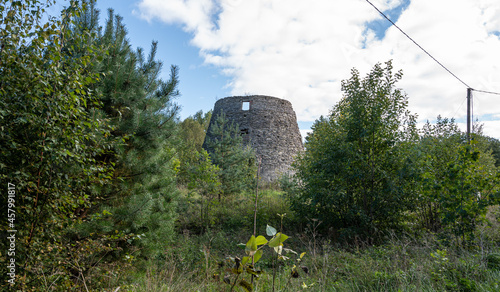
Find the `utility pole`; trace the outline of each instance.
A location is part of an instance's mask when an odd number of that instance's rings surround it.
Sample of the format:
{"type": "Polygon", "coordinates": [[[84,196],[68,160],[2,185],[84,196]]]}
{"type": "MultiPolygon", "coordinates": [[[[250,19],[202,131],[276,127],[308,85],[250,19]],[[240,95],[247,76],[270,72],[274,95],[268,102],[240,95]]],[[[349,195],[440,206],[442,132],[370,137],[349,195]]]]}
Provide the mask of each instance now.
{"type": "Polygon", "coordinates": [[[470,144],[471,136],[472,119],[471,115],[472,109],[472,88],[468,88],[467,91],[467,139],[470,144]]]}

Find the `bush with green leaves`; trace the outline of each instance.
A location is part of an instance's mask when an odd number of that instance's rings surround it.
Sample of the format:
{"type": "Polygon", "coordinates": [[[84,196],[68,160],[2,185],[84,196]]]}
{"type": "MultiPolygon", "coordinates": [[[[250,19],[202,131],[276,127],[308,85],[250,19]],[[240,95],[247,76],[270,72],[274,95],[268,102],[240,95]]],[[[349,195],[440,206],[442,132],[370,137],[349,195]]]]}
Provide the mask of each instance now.
{"type": "Polygon", "coordinates": [[[416,201],[418,207],[416,210],[421,226],[432,231],[448,231],[455,236],[457,241],[462,244],[470,243],[477,227],[485,218],[489,206],[498,204],[500,197],[500,172],[495,165],[495,161],[485,137],[481,136],[480,129],[476,129],[475,139],[468,144],[465,133],[460,132],[455,121],[439,117],[434,125],[428,123],[424,126],[423,133],[416,149],[420,154],[418,158],[419,172],[418,178],[420,195],[416,201]]]}
{"type": "Polygon", "coordinates": [[[211,210],[215,202],[214,201],[220,191],[221,185],[219,175],[220,171],[219,167],[213,164],[207,152],[203,148],[200,152],[194,151],[198,156],[198,161],[194,162],[186,167],[186,176],[188,180],[187,186],[190,191],[196,191],[195,195],[199,195],[199,203],[200,217],[199,217],[202,229],[207,230],[212,225],[214,218],[211,210]]]}
{"type": "Polygon", "coordinates": [[[312,127],[312,132],[306,138],[305,146],[306,151],[298,157],[295,166],[299,190],[294,190],[289,197],[292,207],[301,218],[317,218],[323,222],[322,228],[330,229],[345,238],[359,237],[363,239],[372,240],[380,237],[383,232],[393,229],[400,229],[407,212],[412,210],[417,193],[413,187],[414,165],[408,157],[418,136],[415,126],[417,118],[407,110],[408,96],[395,85],[402,77],[402,71],[394,73],[391,61],[384,65],[377,64],[365,78],[361,78],[357,70],[353,68],[351,78],[342,82],[343,97],[327,117],[322,117],[316,121],[312,127]]]}
{"type": "Polygon", "coordinates": [[[500,253],[491,253],[493,254],[489,254],[486,258],[487,267],[490,269],[495,270],[500,270],[500,253]]]}
{"type": "MultiPolygon", "coordinates": [[[[108,183],[113,175],[113,165],[99,158],[107,155],[114,142],[107,138],[112,130],[106,120],[97,115],[103,105],[95,86],[102,78],[93,69],[102,52],[97,46],[87,43],[87,39],[95,36],[91,31],[76,35],[72,33],[73,19],[82,14],[82,7],[72,0],[63,12],[61,19],[46,15],[46,11],[54,1],[41,2],[36,0],[18,1],[1,0],[0,5],[0,110],[0,179],[2,186],[15,185],[15,206],[16,252],[15,257],[17,269],[14,281],[19,289],[24,291],[58,289],[64,290],[81,289],[88,283],[83,276],[86,271],[95,272],[91,267],[98,262],[97,254],[114,250],[117,246],[111,238],[101,235],[76,241],[67,236],[67,230],[79,222],[100,198],[99,188],[108,183]]],[[[1,214],[7,214],[7,199],[5,190],[2,194],[1,214]]],[[[5,252],[7,241],[1,240],[0,245],[5,252]]],[[[2,265],[0,272],[6,276],[6,265],[2,265]]],[[[1,286],[8,284],[2,281],[1,286]]]]}
{"type": "Polygon", "coordinates": [[[200,154],[202,155],[203,150],[202,146],[205,139],[206,132],[211,118],[212,112],[210,111],[204,114],[201,110],[194,115],[187,118],[183,121],[179,123],[179,127],[177,137],[177,157],[179,160],[179,164],[177,176],[177,181],[179,185],[184,186],[188,185],[192,177],[192,170],[202,159],[200,161],[200,154]]]}

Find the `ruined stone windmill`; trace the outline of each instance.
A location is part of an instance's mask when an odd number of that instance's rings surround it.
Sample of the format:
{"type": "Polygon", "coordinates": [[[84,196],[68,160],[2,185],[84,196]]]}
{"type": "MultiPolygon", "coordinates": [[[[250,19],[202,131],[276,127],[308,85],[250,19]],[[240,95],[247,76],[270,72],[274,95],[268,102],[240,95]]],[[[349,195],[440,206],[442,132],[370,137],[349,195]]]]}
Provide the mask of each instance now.
{"type": "MultiPolygon", "coordinates": [[[[261,164],[260,175],[263,181],[271,182],[279,178],[282,174],[289,173],[291,165],[295,156],[303,150],[303,146],[300,132],[298,126],[295,113],[290,102],[286,100],[269,96],[255,95],[251,96],[238,96],[228,97],[218,100],[215,105],[205,141],[212,138],[210,134],[212,125],[215,121],[217,116],[223,111],[227,119],[239,125],[240,133],[243,137],[245,142],[249,144],[256,152],[256,156],[261,159],[261,164]]],[[[210,152],[205,142],[203,148],[210,152]]]]}

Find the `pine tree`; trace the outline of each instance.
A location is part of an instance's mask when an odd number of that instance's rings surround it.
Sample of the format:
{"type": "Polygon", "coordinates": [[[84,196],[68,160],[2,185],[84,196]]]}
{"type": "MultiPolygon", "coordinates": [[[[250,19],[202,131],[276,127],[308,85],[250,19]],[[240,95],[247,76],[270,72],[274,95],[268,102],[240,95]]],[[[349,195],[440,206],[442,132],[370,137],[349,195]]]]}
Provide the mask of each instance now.
{"type": "Polygon", "coordinates": [[[162,68],[162,62],[156,60],[157,42],[153,42],[147,58],[142,48],[133,51],[127,39],[127,33],[121,17],[114,14],[113,10],[108,10],[108,18],[103,32],[96,25],[98,21],[98,14],[92,6],[80,19],[75,31],[95,30],[97,37],[91,40],[107,52],[95,67],[97,73],[104,74],[100,82],[95,85],[95,89],[101,93],[101,100],[104,106],[100,114],[102,118],[107,119],[113,128],[110,139],[119,141],[112,149],[112,153],[101,157],[102,160],[112,162],[115,166],[114,183],[101,189],[102,197],[106,204],[102,204],[96,208],[96,212],[109,212],[113,215],[105,221],[101,220],[82,226],[80,232],[89,234],[98,230],[105,233],[117,233],[133,239],[133,245],[140,248],[142,254],[146,256],[158,253],[173,234],[173,226],[175,219],[175,203],[176,191],[174,162],[173,158],[175,153],[172,140],[175,134],[179,108],[172,100],[180,94],[177,89],[178,79],[178,68],[171,65],[169,81],[162,81],[159,76],[162,68]]]}

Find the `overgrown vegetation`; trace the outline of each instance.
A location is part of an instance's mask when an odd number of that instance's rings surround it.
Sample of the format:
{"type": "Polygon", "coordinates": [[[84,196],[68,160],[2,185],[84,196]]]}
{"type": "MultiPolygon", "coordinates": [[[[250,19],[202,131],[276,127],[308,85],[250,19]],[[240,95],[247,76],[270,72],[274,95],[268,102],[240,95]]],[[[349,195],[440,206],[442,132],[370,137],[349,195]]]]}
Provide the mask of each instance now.
{"type": "Polygon", "coordinates": [[[5,263],[0,268],[1,288],[28,291],[327,291],[500,291],[500,202],[499,140],[483,136],[478,125],[470,143],[452,120],[438,117],[436,124],[427,123],[420,131],[416,126],[416,116],[407,111],[408,96],[395,85],[402,77],[402,72],[393,73],[392,63],[377,64],[364,79],[354,68],[351,77],[342,83],[343,97],[329,115],[319,119],[306,139],[306,150],[295,162],[296,175],[282,178],[281,184],[260,186],[254,152],[244,146],[237,125],[231,124],[223,114],[215,118],[209,154],[202,146],[212,113],[200,112],[180,122],[176,99],[179,68],[171,66],[169,80],[159,79],[163,63],[154,57],[159,45],[153,41],[149,55],[130,47],[122,18],[109,11],[104,29],[99,28],[99,15],[92,2],[73,3],[61,13],[63,17],[44,20],[43,14],[52,1],[0,1],[0,179],[3,186],[1,212],[15,217],[1,223],[4,231],[16,228],[15,256],[9,255],[10,241],[1,239],[1,258],[15,259],[15,276],[5,263]]]}
{"type": "Polygon", "coordinates": [[[93,86],[103,104],[97,115],[106,121],[113,129],[110,133],[110,139],[116,141],[106,156],[99,157],[101,161],[114,165],[114,175],[112,181],[99,189],[101,203],[88,212],[98,214],[107,213],[106,217],[84,222],[74,230],[76,238],[92,236],[89,234],[111,234],[127,240],[128,244],[122,243],[121,248],[134,256],[155,256],[173,236],[173,223],[176,217],[175,208],[176,187],[175,180],[175,150],[173,146],[177,125],[178,107],[173,101],[179,94],[176,88],[178,83],[178,67],[170,66],[170,80],[164,81],[159,78],[163,63],[155,59],[158,43],[152,42],[150,53],[146,56],[142,49],[133,50],[127,40],[127,33],[121,17],[117,15],[110,8],[104,31],[98,26],[99,14],[91,2],[81,16],[76,18],[73,30],[77,35],[87,32],[97,35],[91,41],[104,51],[102,59],[94,64],[94,71],[103,77],[93,86]],[[129,251],[130,241],[137,241],[129,251]]]}
{"type": "MultiPolygon", "coordinates": [[[[276,291],[476,291],[497,291],[500,286],[500,272],[495,265],[499,250],[498,243],[499,226],[481,226],[488,230],[481,239],[481,230],[477,229],[476,238],[468,248],[452,245],[438,234],[419,232],[400,235],[389,233],[384,235],[383,244],[373,245],[366,241],[355,241],[348,244],[334,243],[327,234],[320,233],[317,225],[323,223],[312,219],[300,229],[290,223],[295,219],[284,217],[283,233],[289,235],[283,247],[296,251],[297,255],[292,252],[283,255],[290,258],[279,262],[274,281],[276,291]]],[[[121,287],[131,291],[229,291],[237,275],[232,273],[237,256],[241,261],[247,255],[246,248],[252,233],[251,215],[253,203],[242,195],[238,208],[234,210],[213,210],[225,214],[229,218],[237,218],[242,221],[226,225],[224,219],[207,232],[194,233],[195,228],[179,230],[178,241],[165,251],[165,258],[159,261],[148,261],[147,268],[134,263],[127,273],[109,283],[109,287],[121,287]]],[[[253,281],[254,291],[272,291],[275,258],[276,254],[271,248],[263,247],[264,252],[253,268],[259,273],[259,278],[253,281]]],[[[282,203],[284,194],[271,190],[263,190],[258,217],[272,217],[270,226],[279,227],[281,218],[275,212],[291,212],[282,203]]],[[[251,274],[244,272],[238,278],[233,291],[245,291],[239,285],[240,279],[251,284],[251,274]]],[[[262,220],[258,223],[257,234],[269,238],[266,233],[266,221],[262,220]]],[[[498,216],[498,210],[492,209],[487,216],[498,216]]],[[[197,216],[193,213],[187,220],[198,222],[197,216]]]]}
{"type": "MultiPolygon", "coordinates": [[[[83,277],[80,258],[86,258],[89,264],[97,260],[94,254],[113,250],[112,239],[100,233],[96,237],[72,240],[66,236],[68,227],[79,223],[85,211],[92,208],[100,201],[99,189],[110,182],[114,173],[113,165],[99,159],[109,153],[109,149],[114,142],[107,138],[112,130],[109,124],[100,122],[97,113],[103,105],[93,87],[102,77],[94,72],[93,66],[99,58],[100,48],[86,42],[86,38],[92,36],[91,32],[76,35],[71,33],[71,19],[79,14],[78,7],[74,3],[62,12],[62,19],[51,18],[46,22],[41,22],[46,6],[37,1],[1,1],[0,40],[0,128],[0,177],[2,185],[6,187],[9,183],[15,186],[15,203],[9,206],[16,219],[10,222],[2,221],[2,230],[16,230],[15,262],[17,266],[14,278],[8,277],[27,291],[42,288],[70,289],[75,284],[74,280],[83,277]],[[7,228],[7,223],[13,224],[11,228],[7,228]]],[[[1,209],[3,215],[8,213],[7,192],[3,190],[1,209]]],[[[3,286],[7,286],[7,267],[3,264],[0,270],[3,286]]],[[[6,256],[9,242],[3,237],[1,244],[2,259],[6,256]]]]}
{"type": "Polygon", "coordinates": [[[418,137],[415,125],[416,117],[406,110],[407,96],[399,89],[395,88],[395,83],[403,77],[401,72],[393,74],[392,65],[389,61],[384,68],[378,63],[365,79],[361,79],[359,72],[353,70],[351,79],[342,82],[343,98],[334,108],[328,118],[320,118],[312,127],[313,131],[306,139],[306,151],[297,161],[296,166],[301,189],[297,196],[289,197],[294,209],[302,217],[312,217],[322,220],[322,228],[332,228],[339,240],[351,240],[358,236],[363,240],[373,240],[379,237],[378,233],[393,229],[399,229],[405,220],[404,213],[410,210],[417,196],[411,178],[415,174],[415,170],[408,156],[418,137]]]}
{"type": "Polygon", "coordinates": [[[467,244],[467,238],[472,236],[477,225],[483,219],[488,206],[498,204],[500,176],[487,141],[477,128],[474,140],[469,143],[464,134],[459,131],[454,121],[438,117],[436,125],[426,124],[419,136],[415,123],[416,117],[407,111],[407,96],[394,85],[402,78],[402,72],[392,73],[392,64],[389,60],[384,66],[377,64],[365,78],[361,79],[357,70],[352,70],[352,77],[342,83],[343,97],[333,110],[330,116],[320,118],[313,126],[313,131],[306,139],[306,151],[296,161],[297,177],[295,186],[287,184],[290,203],[301,218],[312,217],[323,220],[323,228],[329,228],[335,240],[351,241],[357,238],[375,243],[387,231],[402,232],[411,224],[417,224],[421,227],[435,232],[450,231],[455,237],[457,244],[467,244]]]}
{"type": "Polygon", "coordinates": [[[223,112],[216,117],[211,129],[211,134],[213,138],[209,139],[205,142],[207,148],[211,151],[210,156],[214,164],[220,167],[220,174],[219,176],[221,184],[219,200],[223,197],[229,197],[235,194],[252,189],[254,185],[257,168],[254,151],[250,146],[244,146],[242,137],[240,133],[239,126],[232,121],[229,121],[223,112]]]}

